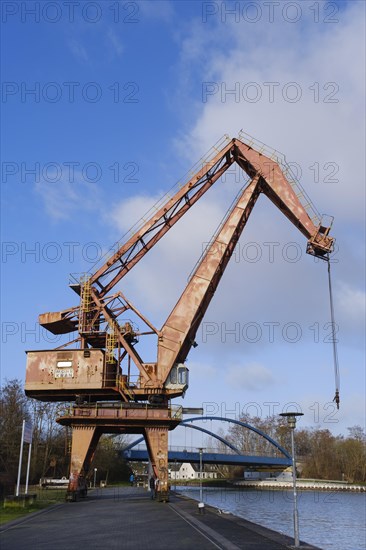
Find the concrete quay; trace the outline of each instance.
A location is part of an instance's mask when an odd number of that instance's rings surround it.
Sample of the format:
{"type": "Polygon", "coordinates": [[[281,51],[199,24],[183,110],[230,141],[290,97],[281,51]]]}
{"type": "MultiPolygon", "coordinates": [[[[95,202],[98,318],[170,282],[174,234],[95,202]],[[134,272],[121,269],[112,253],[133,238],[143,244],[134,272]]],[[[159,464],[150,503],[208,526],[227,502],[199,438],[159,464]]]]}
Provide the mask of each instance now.
{"type": "MultiPolygon", "coordinates": [[[[297,479],[296,484],[298,490],[328,491],[329,492],[339,491],[356,492],[366,492],[366,486],[360,485],[354,485],[337,481],[330,481],[297,479]]],[[[234,484],[235,487],[243,487],[267,490],[269,489],[290,490],[294,489],[292,481],[282,481],[274,479],[272,480],[266,480],[236,481],[234,484]]]]}
{"type": "MultiPolygon", "coordinates": [[[[293,547],[293,539],[271,530],[229,514],[224,514],[212,507],[206,505],[204,514],[199,513],[197,502],[190,499],[173,493],[169,503],[162,503],[150,499],[150,495],[145,489],[137,487],[118,487],[100,489],[91,491],[87,498],[75,503],[67,503],[58,505],[4,525],[0,531],[0,545],[2,550],[29,550],[29,548],[60,550],[85,548],[92,549],[135,549],[142,548],[146,550],[210,550],[214,549],[229,550],[279,550],[293,547]]],[[[301,548],[309,550],[320,550],[303,542],[301,548]]]]}

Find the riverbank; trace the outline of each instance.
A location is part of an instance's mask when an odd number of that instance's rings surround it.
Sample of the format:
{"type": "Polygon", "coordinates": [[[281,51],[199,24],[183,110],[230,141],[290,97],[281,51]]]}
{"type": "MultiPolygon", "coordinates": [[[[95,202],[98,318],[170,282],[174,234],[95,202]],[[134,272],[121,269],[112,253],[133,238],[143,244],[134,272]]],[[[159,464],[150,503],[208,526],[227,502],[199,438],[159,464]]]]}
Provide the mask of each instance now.
{"type": "MultiPolygon", "coordinates": [[[[203,480],[202,486],[209,488],[235,488],[239,487],[243,488],[270,489],[281,489],[279,490],[293,489],[292,480],[286,481],[273,478],[272,479],[260,480],[203,480]]],[[[366,485],[360,485],[334,480],[302,479],[298,478],[296,482],[298,490],[337,491],[356,492],[366,492],[366,485]]],[[[172,488],[189,487],[200,487],[200,480],[190,480],[186,482],[172,482],[172,488]]]]}
{"type": "MultiPolygon", "coordinates": [[[[282,548],[288,549],[293,546],[294,542],[293,538],[284,534],[248,520],[216,507],[206,504],[204,508],[204,513],[200,515],[197,502],[185,495],[177,494],[173,493],[173,501],[170,505],[174,507],[182,513],[186,514],[187,519],[195,521],[200,528],[209,529],[210,532],[216,534],[216,542],[224,543],[220,548],[242,548],[246,550],[260,548],[263,550],[276,550],[282,548]]],[[[321,550],[320,548],[303,541],[301,541],[301,548],[309,550],[321,550]]]]}
{"type": "MultiPolygon", "coordinates": [[[[325,550],[365,550],[366,536],[365,516],[366,512],[366,493],[345,491],[330,491],[307,490],[298,492],[298,501],[300,538],[312,544],[325,550]]],[[[203,487],[203,500],[205,504],[221,510],[223,514],[227,512],[252,522],[280,532],[289,536],[293,536],[293,496],[292,489],[261,489],[237,486],[224,488],[203,487]]],[[[196,487],[182,487],[178,490],[188,497],[200,501],[200,489],[196,487]]]]}
{"type": "MultiPolygon", "coordinates": [[[[362,485],[354,485],[337,481],[308,480],[304,479],[297,479],[296,484],[298,490],[325,491],[329,492],[337,491],[360,492],[366,492],[366,486],[362,485]]],[[[241,480],[236,482],[231,486],[238,487],[245,487],[259,489],[275,489],[282,490],[287,489],[291,490],[293,486],[292,481],[282,481],[274,479],[269,480],[241,480]]]]}

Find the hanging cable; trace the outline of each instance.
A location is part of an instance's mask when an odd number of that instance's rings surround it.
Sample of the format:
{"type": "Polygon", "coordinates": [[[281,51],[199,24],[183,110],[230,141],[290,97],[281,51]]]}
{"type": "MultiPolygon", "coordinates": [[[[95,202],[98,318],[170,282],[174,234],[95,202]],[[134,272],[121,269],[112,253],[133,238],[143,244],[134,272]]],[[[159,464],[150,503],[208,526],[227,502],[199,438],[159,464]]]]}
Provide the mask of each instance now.
{"type": "Polygon", "coordinates": [[[329,294],[330,300],[331,322],[332,337],[333,351],[334,371],[335,379],[335,396],[333,400],[336,404],[338,410],[339,408],[340,398],[339,394],[340,384],[340,378],[338,358],[335,324],[334,308],[332,288],[331,278],[330,263],[330,259],[328,254],[327,260],[328,264],[328,276],[329,294]]]}

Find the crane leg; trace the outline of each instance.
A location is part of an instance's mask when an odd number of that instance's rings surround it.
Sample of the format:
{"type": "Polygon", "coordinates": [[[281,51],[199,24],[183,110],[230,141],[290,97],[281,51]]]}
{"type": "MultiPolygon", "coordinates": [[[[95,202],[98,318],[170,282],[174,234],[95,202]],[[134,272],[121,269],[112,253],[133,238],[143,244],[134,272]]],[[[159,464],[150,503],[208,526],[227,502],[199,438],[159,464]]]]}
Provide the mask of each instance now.
{"type": "Polygon", "coordinates": [[[72,426],[72,441],[69,484],[67,492],[66,499],[73,501],[77,500],[79,496],[85,497],[87,493],[87,483],[86,479],[94,453],[100,437],[101,433],[98,428],[90,426],[72,426]]]}
{"type": "Polygon", "coordinates": [[[168,435],[169,427],[150,427],[144,429],[144,434],[149,456],[155,476],[159,481],[157,489],[157,500],[167,502],[169,499],[168,470],[168,435]]]}

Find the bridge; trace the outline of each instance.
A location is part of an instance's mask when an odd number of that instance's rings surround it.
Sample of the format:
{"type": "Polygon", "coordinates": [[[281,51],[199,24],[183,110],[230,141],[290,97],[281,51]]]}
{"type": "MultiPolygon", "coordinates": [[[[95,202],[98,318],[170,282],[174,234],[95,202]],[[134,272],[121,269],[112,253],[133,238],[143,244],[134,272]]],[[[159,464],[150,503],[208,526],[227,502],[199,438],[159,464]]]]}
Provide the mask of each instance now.
{"type": "MultiPolygon", "coordinates": [[[[231,452],[228,453],[218,452],[214,449],[210,449],[206,452],[202,452],[202,461],[207,464],[218,464],[236,466],[242,466],[253,469],[275,469],[282,470],[292,465],[292,460],[290,454],[277,442],[262,431],[244,422],[227,418],[219,417],[208,416],[204,417],[196,417],[184,420],[178,425],[201,431],[218,440],[226,446],[231,452]],[[193,425],[192,423],[204,420],[215,420],[227,422],[238,425],[257,434],[264,439],[270,444],[272,451],[267,453],[258,455],[252,454],[244,454],[229,441],[211,431],[201,427],[193,425]]],[[[194,450],[181,447],[182,448],[169,448],[168,453],[168,462],[179,463],[187,462],[190,463],[200,463],[200,453],[197,448],[194,450]]],[[[145,439],[142,437],[133,442],[124,449],[122,453],[125,458],[130,461],[140,461],[145,462],[149,461],[147,449],[139,444],[145,439]]]]}

